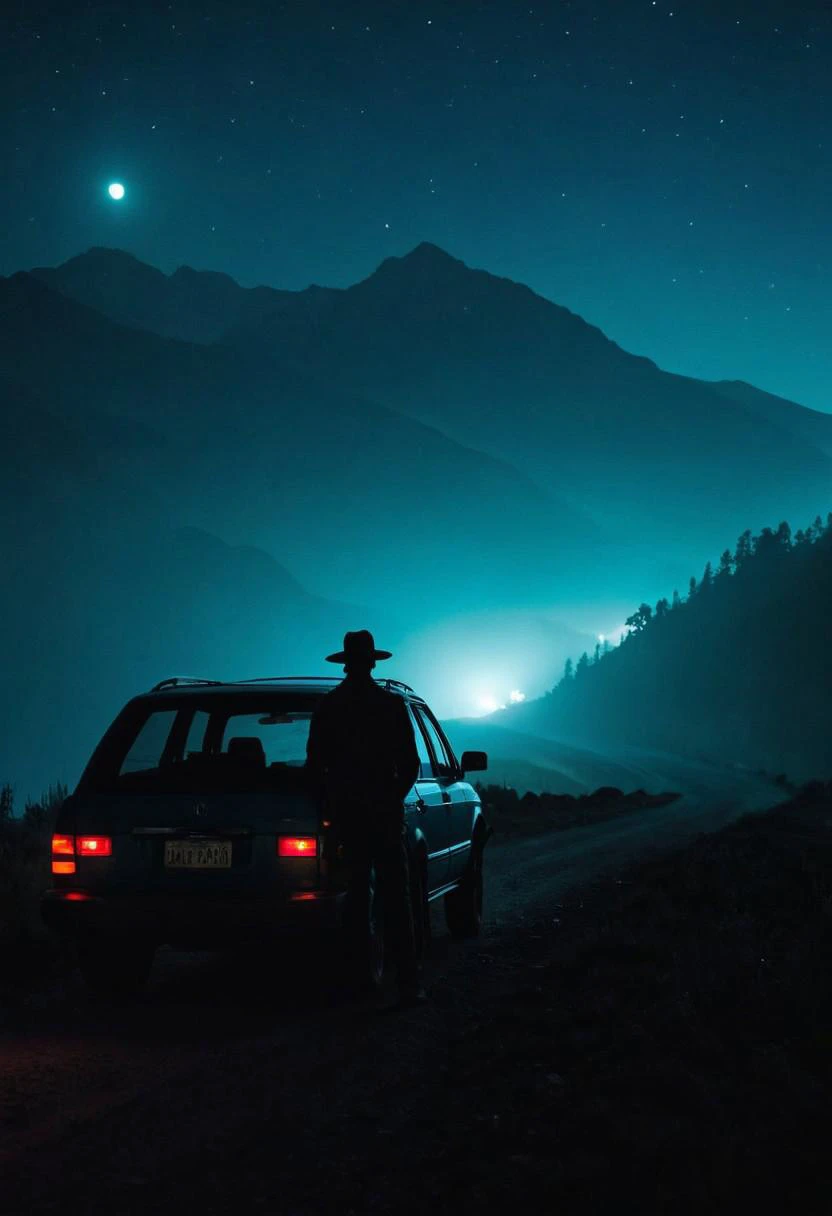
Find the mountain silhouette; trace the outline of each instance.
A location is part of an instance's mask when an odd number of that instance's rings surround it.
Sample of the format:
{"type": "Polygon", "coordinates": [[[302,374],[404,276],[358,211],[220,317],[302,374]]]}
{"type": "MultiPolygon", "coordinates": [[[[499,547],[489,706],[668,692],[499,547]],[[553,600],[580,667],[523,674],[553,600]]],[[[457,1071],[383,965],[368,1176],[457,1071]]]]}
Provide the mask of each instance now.
{"type": "MultiPolygon", "coordinates": [[[[2,465],[0,551],[13,591],[0,620],[0,660],[12,690],[12,720],[0,734],[0,781],[35,765],[43,686],[31,678],[33,658],[49,673],[51,704],[74,717],[60,761],[74,748],[75,768],[98,728],[124,698],[174,669],[227,673],[301,667],[314,670],[355,619],[337,605],[366,605],[358,617],[397,638],[450,619],[464,636],[468,613],[495,606],[515,622],[508,632],[521,639],[523,614],[558,600],[566,584],[590,586],[602,536],[597,526],[504,462],[449,439],[437,430],[332,383],[275,353],[243,362],[233,346],[193,344],[122,324],[22,272],[0,282],[0,383],[8,432],[2,465]],[[265,561],[295,578],[268,591],[260,574],[265,561]],[[87,710],[83,715],[68,708],[83,685],[87,710]],[[255,638],[261,659],[249,662],[255,638]],[[251,551],[261,552],[261,566],[252,565],[251,551]],[[216,538],[195,546],[193,536],[216,538]]],[[[425,646],[408,676],[435,667],[425,646]]],[[[556,626],[546,663],[554,661],[559,645],[556,626]]],[[[60,728],[46,713],[43,726],[60,728]]]]}
{"type": "MultiPolygon", "coordinates": [[[[368,280],[324,299],[313,322],[300,334],[295,317],[290,324],[293,356],[337,371],[341,382],[491,453],[499,453],[540,484],[549,485],[611,529],[626,529],[627,537],[698,554],[770,512],[805,515],[824,508],[832,471],[829,455],[792,415],[774,418],[758,399],[735,400],[704,382],[665,373],[648,360],[628,354],[580,318],[516,283],[465,267],[422,246],[407,258],[389,259],[368,280]]],[[[288,328],[285,310],[227,338],[250,356],[261,346],[280,347],[288,328]]]]}
{"type": "Polygon", "coordinates": [[[763,391],[742,381],[718,381],[711,386],[722,395],[751,409],[754,413],[767,419],[776,426],[796,434],[828,455],[832,455],[832,415],[814,410],[787,399],[763,391]]]}
{"type": "MultiPolygon", "coordinates": [[[[387,258],[368,278],[346,289],[311,288],[298,292],[240,288],[223,277],[221,294],[208,273],[181,270],[168,277],[148,276],[114,253],[110,258],[123,269],[118,306],[109,313],[124,320],[145,279],[155,287],[146,297],[141,324],[166,334],[173,315],[179,335],[224,344],[246,360],[278,359],[440,429],[450,438],[512,463],[518,470],[634,546],[695,560],[730,535],[775,512],[800,517],[825,509],[832,468],[832,419],[747,386],[714,384],[664,372],[648,359],[627,353],[582,318],[513,281],[473,269],[427,241],[404,256],[387,258]],[[188,282],[187,301],[179,281],[188,282]]],[[[109,311],[101,273],[102,251],[94,250],[53,271],[36,271],[62,291],[109,311]]]]}
{"type": "Polygon", "coordinates": [[[125,326],[153,331],[163,336],[201,343],[209,343],[221,337],[232,325],[256,322],[260,316],[276,307],[283,296],[293,298],[291,294],[268,288],[243,289],[228,275],[210,271],[198,271],[183,266],[169,276],[121,250],[95,247],[56,268],[37,268],[31,272],[33,277],[125,326]]]}
{"type": "Polygon", "coordinates": [[[589,547],[601,539],[599,530],[576,511],[502,461],[449,439],[437,430],[329,382],[272,352],[257,360],[241,360],[238,350],[226,345],[195,345],[122,326],[26,274],[0,281],[0,366],[14,366],[16,379],[67,420],[85,428],[94,446],[100,413],[146,428],[156,436],[152,471],[144,451],[136,453],[136,476],[153,498],[168,501],[168,517],[258,545],[286,563],[302,579],[361,602],[382,593],[393,577],[401,592],[419,593],[426,569],[466,580],[471,597],[485,588],[509,601],[529,601],[528,578],[549,580],[566,552],[589,570],[589,547]],[[471,541],[487,536],[490,565],[471,541]],[[398,561],[404,543],[408,561],[398,561]]]}
{"type": "MultiPolygon", "coordinates": [[[[15,580],[0,657],[25,705],[34,750],[41,690],[28,679],[33,646],[54,673],[54,705],[69,707],[83,668],[97,706],[109,706],[169,671],[159,669],[179,653],[186,667],[204,655],[212,674],[225,658],[246,659],[235,639],[246,633],[279,669],[283,651],[268,637],[297,638],[296,660],[318,653],[303,622],[314,619],[322,655],[354,622],[338,605],[363,603],[408,665],[400,673],[460,712],[473,708],[473,686],[495,680],[541,692],[582,633],[613,623],[643,591],[681,582],[722,539],[773,515],[805,518],[825,509],[832,470],[828,423],[823,416],[737,383],[710,384],[664,373],[648,360],[627,353],[571,311],[424,243],[403,257],[387,258],[370,277],[344,290],[315,286],[299,292],[240,287],[229,276],[184,267],[169,276],[118,250],[94,249],[58,267],[0,278],[0,387],[9,421],[2,465],[0,551],[15,580]]],[[[11,760],[20,753],[23,737],[15,727],[11,760]]]]}

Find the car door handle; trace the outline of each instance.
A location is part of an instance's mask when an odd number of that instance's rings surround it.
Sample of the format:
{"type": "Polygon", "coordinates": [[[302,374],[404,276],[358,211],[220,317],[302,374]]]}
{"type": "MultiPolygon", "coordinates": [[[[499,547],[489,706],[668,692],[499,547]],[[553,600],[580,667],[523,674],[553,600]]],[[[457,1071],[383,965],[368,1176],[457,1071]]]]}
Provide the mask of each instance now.
{"type": "Polygon", "coordinates": [[[414,804],[416,809],[420,814],[424,814],[428,809],[428,805],[423,799],[419,798],[414,804]]]}

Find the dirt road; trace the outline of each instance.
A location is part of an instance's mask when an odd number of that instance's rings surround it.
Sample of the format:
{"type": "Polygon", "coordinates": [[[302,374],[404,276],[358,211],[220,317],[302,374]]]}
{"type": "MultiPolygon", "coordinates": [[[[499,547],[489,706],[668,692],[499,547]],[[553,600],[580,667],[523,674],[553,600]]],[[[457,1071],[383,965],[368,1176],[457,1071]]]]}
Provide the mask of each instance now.
{"type": "MultiPolygon", "coordinates": [[[[310,1145],[324,1153],[364,1129],[371,1153],[383,1152],[386,1140],[412,1123],[418,1162],[418,1120],[429,1120],[441,1100],[441,1081],[449,1045],[477,1025],[478,1012],[494,1000],[530,925],[538,932],[559,904],[597,876],[648,852],[675,847],[689,838],[781,800],[779,790],[751,776],[698,769],[686,776],[686,796],[674,804],[596,826],[488,845],[486,929],[477,943],[451,943],[444,930],[440,906],[434,905],[434,941],[427,979],[433,997],[427,1008],[385,1017],[371,1004],[334,999],[315,972],[314,961],[297,952],[256,950],[234,958],[160,952],[148,994],[129,1008],[114,1009],[89,1003],[77,979],[25,1014],[25,1022],[5,1034],[0,1049],[0,1213],[172,1211],[197,1204],[204,1211],[329,1211],[308,1199],[310,1145]],[[281,1201],[275,1201],[275,1179],[282,1179],[281,1201]]],[[[356,1200],[355,1212],[393,1210],[391,1198],[369,1192],[356,1200]]],[[[666,771],[652,774],[667,789],[666,771]]]]}

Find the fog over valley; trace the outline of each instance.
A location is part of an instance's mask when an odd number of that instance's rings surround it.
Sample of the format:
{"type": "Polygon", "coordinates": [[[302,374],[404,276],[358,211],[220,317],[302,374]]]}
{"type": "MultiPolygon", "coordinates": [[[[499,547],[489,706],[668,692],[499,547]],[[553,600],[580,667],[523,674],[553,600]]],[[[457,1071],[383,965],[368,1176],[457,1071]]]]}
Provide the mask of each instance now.
{"type": "MultiPolygon", "coordinates": [[[[426,242],[347,289],[243,288],[226,275],[183,268],[168,276],[118,249],[95,248],[61,265],[20,272],[0,281],[0,354],[7,440],[3,447],[3,559],[13,593],[2,600],[3,666],[11,693],[3,705],[1,771],[28,790],[47,776],[73,781],[100,729],[126,697],[173,673],[228,679],[289,672],[320,673],[333,639],[361,621],[396,652],[388,674],[414,684],[446,719],[477,716],[523,699],[523,714],[560,680],[566,660],[618,644],[637,605],[679,592],[743,532],[788,520],[797,528],[828,510],[832,468],[832,418],[739,382],[710,383],[667,374],[643,357],[631,356],[578,316],[516,283],[473,268],[426,242]]],[[[593,737],[593,725],[563,719],[555,733],[593,737]]]]}

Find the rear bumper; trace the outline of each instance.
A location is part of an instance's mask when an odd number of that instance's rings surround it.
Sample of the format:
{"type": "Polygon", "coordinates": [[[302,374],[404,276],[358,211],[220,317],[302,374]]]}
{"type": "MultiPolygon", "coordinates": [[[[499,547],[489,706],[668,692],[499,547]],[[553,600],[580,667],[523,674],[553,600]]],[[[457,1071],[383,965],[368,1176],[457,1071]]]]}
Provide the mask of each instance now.
{"type": "Polygon", "coordinates": [[[83,933],[134,934],[150,938],[160,944],[192,941],[208,945],[251,939],[253,935],[281,936],[335,930],[340,925],[344,894],[321,891],[296,892],[294,897],[278,900],[229,899],[225,898],[199,899],[150,894],[112,898],[97,896],[83,890],[50,890],[41,899],[41,915],[46,925],[57,932],[74,936],[83,933]]]}

